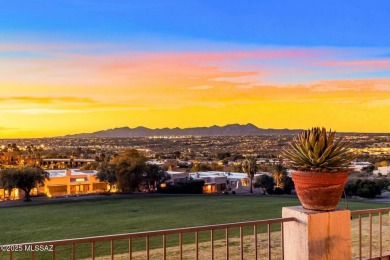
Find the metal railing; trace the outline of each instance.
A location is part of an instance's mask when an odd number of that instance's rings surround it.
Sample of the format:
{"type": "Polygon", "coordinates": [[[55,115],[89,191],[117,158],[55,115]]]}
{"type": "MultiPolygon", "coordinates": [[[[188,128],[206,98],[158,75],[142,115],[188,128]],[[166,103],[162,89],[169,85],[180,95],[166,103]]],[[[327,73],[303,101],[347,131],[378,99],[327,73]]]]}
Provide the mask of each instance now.
{"type": "MultiPolygon", "coordinates": [[[[13,260],[22,259],[68,259],[139,259],[142,252],[142,259],[165,259],[174,257],[176,259],[227,259],[231,258],[238,259],[284,259],[284,238],[283,227],[285,222],[295,221],[294,217],[223,224],[183,228],[152,231],[112,235],[50,241],[0,246],[0,258],[13,260]],[[106,243],[106,247],[102,248],[101,243],[106,243]],[[173,243],[171,237],[175,238],[173,243]]],[[[352,249],[353,259],[390,259],[390,207],[389,208],[351,211],[352,243],[352,249]]]]}
{"type": "MultiPolygon", "coordinates": [[[[189,243],[195,247],[190,259],[216,259],[216,247],[215,242],[223,240],[222,243],[225,259],[229,259],[232,253],[238,251],[230,249],[233,247],[239,248],[239,253],[238,258],[247,260],[249,256],[244,249],[250,245],[251,258],[259,259],[259,240],[258,236],[262,235],[265,239],[263,241],[267,259],[271,259],[273,246],[272,243],[276,233],[280,236],[279,241],[280,245],[278,250],[280,255],[276,259],[284,259],[283,250],[284,239],[283,228],[283,223],[296,220],[293,218],[279,218],[273,219],[243,222],[203,226],[173,229],[133,233],[91,237],[39,242],[2,246],[0,254],[5,253],[9,253],[9,259],[18,259],[17,254],[24,254],[21,259],[58,259],[62,258],[67,259],[113,259],[118,255],[115,251],[115,246],[118,240],[126,240],[128,249],[126,253],[121,252],[121,259],[126,255],[126,259],[134,259],[133,254],[137,251],[133,249],[133,241],[140,238],[144,239],[144,259],[153,259],[151,256],[151,239],[154,237],[162,237],[162,244],[158,247],[162,251],[158,259],[167,259],[167,235],[178,235],[178,243],[174,246],[178,248],[178,254],[176,259],[183,259],[184,250],[183,235],[193,233],[193,241],[189,243]],[[104,241],[109,243],[109,254],[96,253],[96,244],[104,241]],[[89,256],[78,256],[77,246],[81,244],[89,244],[89,256]],[[71,246],[71,252],[68,251],[65,257],[62,251],[62,256],[57,255],[59,248],[65,246],[71,246]],[[200,257],[201,250],[205,249],[209,251],[206,258],[204,254],[200,257]],[[209,241],[204,242],[205,238],[204,232],[210,232],[207,238],[209,241]],[[277,232],[271,230],[271,225],[276,225],[277,232]],[[45,257],[37,255],[43,254],[44,249],[51,252],[45,252],[45,257]],[[219,232],[218,240],[214,236],[219,232]],[[202,231],[202,242],[199,235],[202,231]],[[237,238],[232,237],[236,232],[237,238]],[[204,243],[210,244],[205,247],[204,243]],[[221,232],[224,233],[221,239],[221,232]],[[275,233],[271,237],[271,232],[275,233]]],[[[219,244],[218,259],[221,259],[221,243],[219,244]]],[[[233,257],[237,258],[237,254],[233,257]]]]}
{"type": "Polygon", "coordinates": [[[390,208],[380,208],[382,209],[359,210],[355,211],[351,211],[352,225],[352,240],[353,249],[359,249],[357,250],[353,250],[354,255],[354,259],[381,259],[385,257],[390,257],[390,208]],[[386,232],[386,225],[387,227],[387,235],[386,232]]]}

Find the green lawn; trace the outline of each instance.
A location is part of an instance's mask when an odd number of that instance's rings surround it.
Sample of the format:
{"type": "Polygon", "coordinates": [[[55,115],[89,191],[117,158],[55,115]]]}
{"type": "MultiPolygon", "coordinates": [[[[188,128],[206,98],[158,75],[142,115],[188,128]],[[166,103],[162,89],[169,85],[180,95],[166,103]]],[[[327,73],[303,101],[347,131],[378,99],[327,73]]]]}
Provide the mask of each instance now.
{"type": "MultiPolygon", "coordinates": [[[[282,207],[299,205],[299,201],[292,197],[271,197],[258,195],[250,196],[227,195],[212,196],[208,195],[200,196],[139,196],[135,195],[130,197],[123,197],[115,198],[111,197],[92,200],[62,202],[46,204],[9,207],[0,208],[0,214],[1,218],[0,227],[1,234],[0,239],[0,244],[7,244],[53,240],[91,236],[114,234],[194,226],[235,222],[274,218],[280,218],[282,207]]],[[[386,207],[387,204],[367,203],[349,201],[350,210],[386,207]]],[[[344,204],[340,203],[339,207],[346,208],[344,204]]]]}
{"type": "MultiPolygon", "coordinates": [[[[1,233],[0,244],[9,243],[17,243],[80,237],[154,230],[233,222],[255,220],[281,217],[281,209],[285,206],[299,205],[297,198],[283,197],[249,196],[237,196],[228,195],[224,196],[167,196],[112,198],[107,198],[92,200],[61,202],[57,203],[0,208],[1,221],[0,226],[1,233]]],[[[386,207],[386,204],[365,203],[349,201],[350,210],[386,207]]],[[[346,207],[342,202],[339,207],[346,207]]]]}

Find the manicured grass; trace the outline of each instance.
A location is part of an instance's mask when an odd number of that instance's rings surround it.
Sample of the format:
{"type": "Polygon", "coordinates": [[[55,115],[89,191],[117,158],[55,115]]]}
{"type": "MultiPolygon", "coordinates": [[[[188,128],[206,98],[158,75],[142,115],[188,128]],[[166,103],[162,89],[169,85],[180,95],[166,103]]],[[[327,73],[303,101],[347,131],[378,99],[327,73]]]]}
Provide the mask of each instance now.
{"type": "MultiPolygon", "coordinates": [[[[1,228],[0,244],[28,242],[112,234],[164,229],[234,222],[274,218],[281,218],[281,209],[285,206],[299,205],[297,198],[288,197],[244,196],[225,195],[227,196],[161,196],[143,197],[139,196],[119,198],[106,198],[91,200],[62,202],[49,204],[22,206],[0,208],[1,228]]],[[[349,205],[350,210],[386,207],[386,204],[354,202],[350,200],[349,205]]],[[[345,207],[344,203],[340,203],[339,207],[345,207]]]]}
{"type": "MultiPolygon", "coordinates": [[[[46,204],[0,208],[1,221],[0,226],[1,233],[0,244],[9,244],[52,240],[134,232],[216,224],[275,218],[281,218],[282,207],[299,205],[299,201],[293,197],[272,197],[257,195],[250,196],[228,195],[210,196],[206,195],[184,196],[139,196],[135,195],[130,197],[104,198],[93,200],[70,201],[46,204]]],[[[387,204],[369,203],[350,201],[348,206],[352,210],[386,207],[387,204]]],[[[339,204],[340,208],[345,208],[344,202],[339,204]]]]}

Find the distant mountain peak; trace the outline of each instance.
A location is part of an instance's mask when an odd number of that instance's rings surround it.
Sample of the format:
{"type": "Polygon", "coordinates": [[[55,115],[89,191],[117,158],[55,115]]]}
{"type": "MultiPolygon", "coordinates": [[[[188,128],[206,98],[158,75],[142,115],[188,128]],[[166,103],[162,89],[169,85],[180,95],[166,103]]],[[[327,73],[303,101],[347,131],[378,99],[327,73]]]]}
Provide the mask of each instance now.
{"type": "Polygon", "coordinates": [[[246,124],[230,124],[223,126],[219,126],[215,125],[208,127],[178,128],[180,127],[170,128],[163,128],[151,129],[143,126],[139,126],[134,128],[124,127],[103,130],[91,133],[85,133],[65,136],[65,137],[76,138],[120,138],[137,137],[160,136],[227,136],[250,135],[279,134],[294,134],[299,130],[277,129],[265,129],[259,128],[253,124],[248,123],[246,124]]]}
{"type": "Polygon", "coordinates": [[[251,127],[253,127],[258,128],[258,127],[251,123],[247,123],[246,126],[251,127]]]}

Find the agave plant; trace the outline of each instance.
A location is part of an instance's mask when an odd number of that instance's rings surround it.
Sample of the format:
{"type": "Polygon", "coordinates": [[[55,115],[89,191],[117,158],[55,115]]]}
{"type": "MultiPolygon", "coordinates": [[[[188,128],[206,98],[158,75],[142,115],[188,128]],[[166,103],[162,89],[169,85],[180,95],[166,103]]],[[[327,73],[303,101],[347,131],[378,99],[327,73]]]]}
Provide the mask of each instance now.
{"type": "Polygon", "coordinates": [[[350,144],[341,137],[337,140],[335,140],[335,133],[330,130],[328,134],[325,128],[316,127],[305,131],[304,131],[295,138],[288,148],[284,150],[283,156],[292,162],[292,168],[302,171],[308,171],[329,172],[345,170],[353,159],[354,155],[349,151],[350,144]]]}

